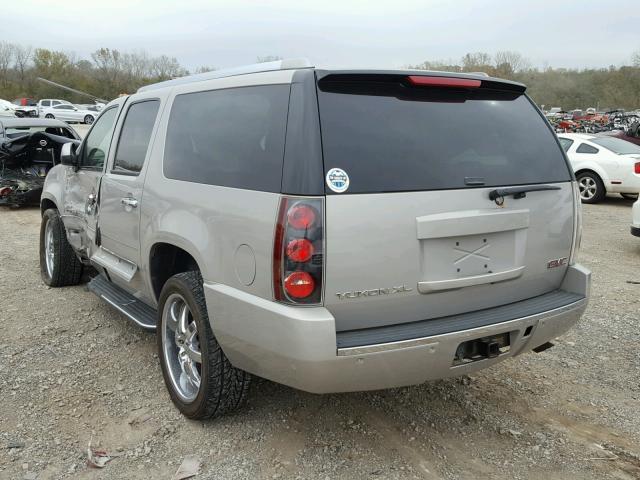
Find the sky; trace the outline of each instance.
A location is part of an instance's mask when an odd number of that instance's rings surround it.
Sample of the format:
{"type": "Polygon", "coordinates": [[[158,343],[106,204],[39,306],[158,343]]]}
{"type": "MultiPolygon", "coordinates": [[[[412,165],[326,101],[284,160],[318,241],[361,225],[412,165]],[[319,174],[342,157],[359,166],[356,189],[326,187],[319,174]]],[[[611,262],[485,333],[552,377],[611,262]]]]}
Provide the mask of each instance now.
{"type": "Polygon", "coordinates": [[[316,67],[397,68],[430,60],[458,61],[466,52],[510,50],[519,52],[537,67],[587,68],[629,64],[632,52],[640,50],[640,10],[637,3],[627,0],[614,1],[526,0],[497,1],[445,0],[343,1],[325,0],[303,1],[129,0],[65,0],[58,2],[47,0],[1,0],[0,40],[75,53],[78,57],[89,59],[92,51],[105,46],[127,52],[144,50],[154,56],[164,54],[176,58],[185,67],[191,69],[204,65],[219,68],[255,63],[257,57],[275,55],[286,58],[307,57],[316,67]]]}

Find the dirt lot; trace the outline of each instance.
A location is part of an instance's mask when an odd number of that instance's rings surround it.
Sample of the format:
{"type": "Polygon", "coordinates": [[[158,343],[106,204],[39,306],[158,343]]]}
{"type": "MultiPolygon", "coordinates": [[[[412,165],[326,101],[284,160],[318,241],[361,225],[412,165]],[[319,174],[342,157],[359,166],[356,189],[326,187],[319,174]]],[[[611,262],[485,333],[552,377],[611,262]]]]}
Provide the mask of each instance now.
{"type": "Polygon", "coordinates": [[[629,235],[630,202],[613,196],[601,205],[586,206],[581,261],[593,270],[593,297],[584,319],[552,349],[540,354],[527,354],[470,377],[445,380],[416,387],[368,393],[316,396],[264,381],[254,386],[246,410],[234,416],[206,423],[185,420],[172,405],[164,387],[156,353],[154,334],[144,333],[82,287],[49,290],[40,281],[38,262],[39,211],[0,209],[0,479],[169,479],[187,454],[196,454],[203,463],[197,479],[258,478],[293,478],[558,479],[640,479],[640,283],[640,267],[640,240],[629,235]],[[117,456],[102,470],[86,468],[86,449],[90,440],[117,456]]]}

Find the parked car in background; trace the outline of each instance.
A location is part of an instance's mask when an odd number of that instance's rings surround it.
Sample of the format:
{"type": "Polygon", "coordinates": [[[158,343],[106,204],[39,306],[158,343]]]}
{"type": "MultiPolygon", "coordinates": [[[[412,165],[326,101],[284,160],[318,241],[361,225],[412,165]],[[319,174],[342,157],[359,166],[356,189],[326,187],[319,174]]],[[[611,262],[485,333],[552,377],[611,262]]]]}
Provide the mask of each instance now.
{"type": "Polygon", "coordinates": [[[8,101],[1,99],[0,100],[0,116],[5,117],[16,117],[16,110],[15,105],[8,101]]]}
{"type": "Polygon", "coordinates": [[[57,119],[69,122],[82,123],[91,125],[99,115],[98,110],[93,110],[81,109],[71,104],[59,104],[52,107],[44,108],[40,111],[40,116],[49,119],[57,119]]]}
{"type": "Polygon", "coordinates": [[[635,122],[629,126],[626,130],[618,129],[600,133],[599,135],[604,136],[609,136],[617,138],[628,141],[640,146],[640,122],[635,122]]]}
{"type": "Polygon", "coordinates": [[[0,205],[18,206],[39,204],[42,188],[48,171],[60,162],[60,153],[62,145],[70,141],[79,141],[79,135],[67,124],[59,120],[53,120],[33,118],[10,118],[0,117],[0,205]]]}
{"type": "Polygon", "coordinates": [[[21,117],[38,117],[38,110],[37,103],[34,99],[30,98],[26,98],[18,98],[13,101],[13,103],[16,107],[16,116],[21,117]]]}
{"type": "Polygon", "coordinates": [[[578,182],[581,200],[585,203],[597,203],[604,199],[607,193],[618,193],[627,198],[635,198],[640,191],[640,146],[614,137],[583,134],[558,134],[559,140],[569,159],[578,182]]]}
{"type": "Polygon", "coordinates": [[[108,103],[80,146],[64,145],[61,160],[48,174],[41,202],[40,264],[43,281],[52,288],[80,283],[84,264],[92,264],[99,271],[87,288],[139,325],[156,332],[158,358],[171,399],[183,414],[193,419],[218,416],[238,408],[246,398],[252,374],[310,392],[322,393],[390,388],[469,373],[531,350],[542,351],[577,322],[588,303],[590,272],[575,262],[581,228],[578,188],[560,146],[521,84],[474,74],[412,71],[318,70],[299,62],[285,60],[228,71],[215,71],[149,86],[108,103]]]}
{"type": "Polygon", "coordinates": [[[63,104],[72,105],[69,101],[57,99],[42,99],[37,102],[38,112],[39,116],[43,116],[42,111],[47,108],[50,108],[54,106],[63,104]]]}

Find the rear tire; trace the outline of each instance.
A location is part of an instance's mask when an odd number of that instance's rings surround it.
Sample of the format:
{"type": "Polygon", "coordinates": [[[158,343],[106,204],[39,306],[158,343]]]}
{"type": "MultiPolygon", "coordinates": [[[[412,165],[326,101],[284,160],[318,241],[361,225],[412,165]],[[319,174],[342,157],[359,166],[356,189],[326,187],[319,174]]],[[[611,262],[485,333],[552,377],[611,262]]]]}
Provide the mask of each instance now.
{"type": "Polygon", "coordinates": [[[45,117],[47,119],[53,119],[55,118],[53,114],[46,114],[45,117]]]}
{"type": "Polygon", "coordinates": [[[604,199],[606,195],[606,190],[602,181],[598,175],[593,172],[587,171],[581,173],[576,177],[578,183],[580,195],[582,203],[593,204],[598,203],[604,199]]]}
{"type": "Polygon", "coordinates": [[[83,266],[67,239],[63,223],[55,209],[47,209],[42,216],[40,235],[40,263],[41,275],[44,283],[52,287],[59,287],[79,284],[82,276],[83,266]]]}
{"type": "Polygon", "coordinates": [[[232,366],[225,355],[212,332],[206,307],[201,274],[197,270],[174,275],[165,284],[159,297],[158,314],[157,347],[164,379],[172,401],[184,416],[193,419],[203,419],[222,416],[241,407],[246,400],[251,379],[250,374],[232,366]]]}
{"type": "Polygon", "coordinates": [[[88,125],[92,125],[94,121],[94,120],[93,116],[89,115],[86,115],[84,119],[84,123],[88,125]]]}

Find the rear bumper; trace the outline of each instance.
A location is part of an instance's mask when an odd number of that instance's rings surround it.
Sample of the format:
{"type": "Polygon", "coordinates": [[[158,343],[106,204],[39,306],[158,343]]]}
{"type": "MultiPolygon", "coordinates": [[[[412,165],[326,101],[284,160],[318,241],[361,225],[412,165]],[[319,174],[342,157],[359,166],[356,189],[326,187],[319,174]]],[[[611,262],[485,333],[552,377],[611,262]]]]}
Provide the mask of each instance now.
{"type": "Polygon", "coordinates": [[[485,326],[425,337],[338,349],[334,317],[324,307],[310,308],[291,307],[275,303],[220,284],[205,284],[205,293],[215,335],[232,365],[262,377],[309,392],[318,393],[371,390],[417,384],[430,380],[469,373],[492,365],[507,358],[533,349],[564,333],[576,323],[587,306],[590,282],[590,272],[580,265],[570,266],[561,289],[577,295],[571,303],[550,310],[516,318],[485,326]],[[510,333],[511,350],[497,357],[457,366],[452,365],[454,355],[461,342],[504,333],[510,333]],[[529,335],[525,336],[527,328],[531,327],[529,335]]]}

